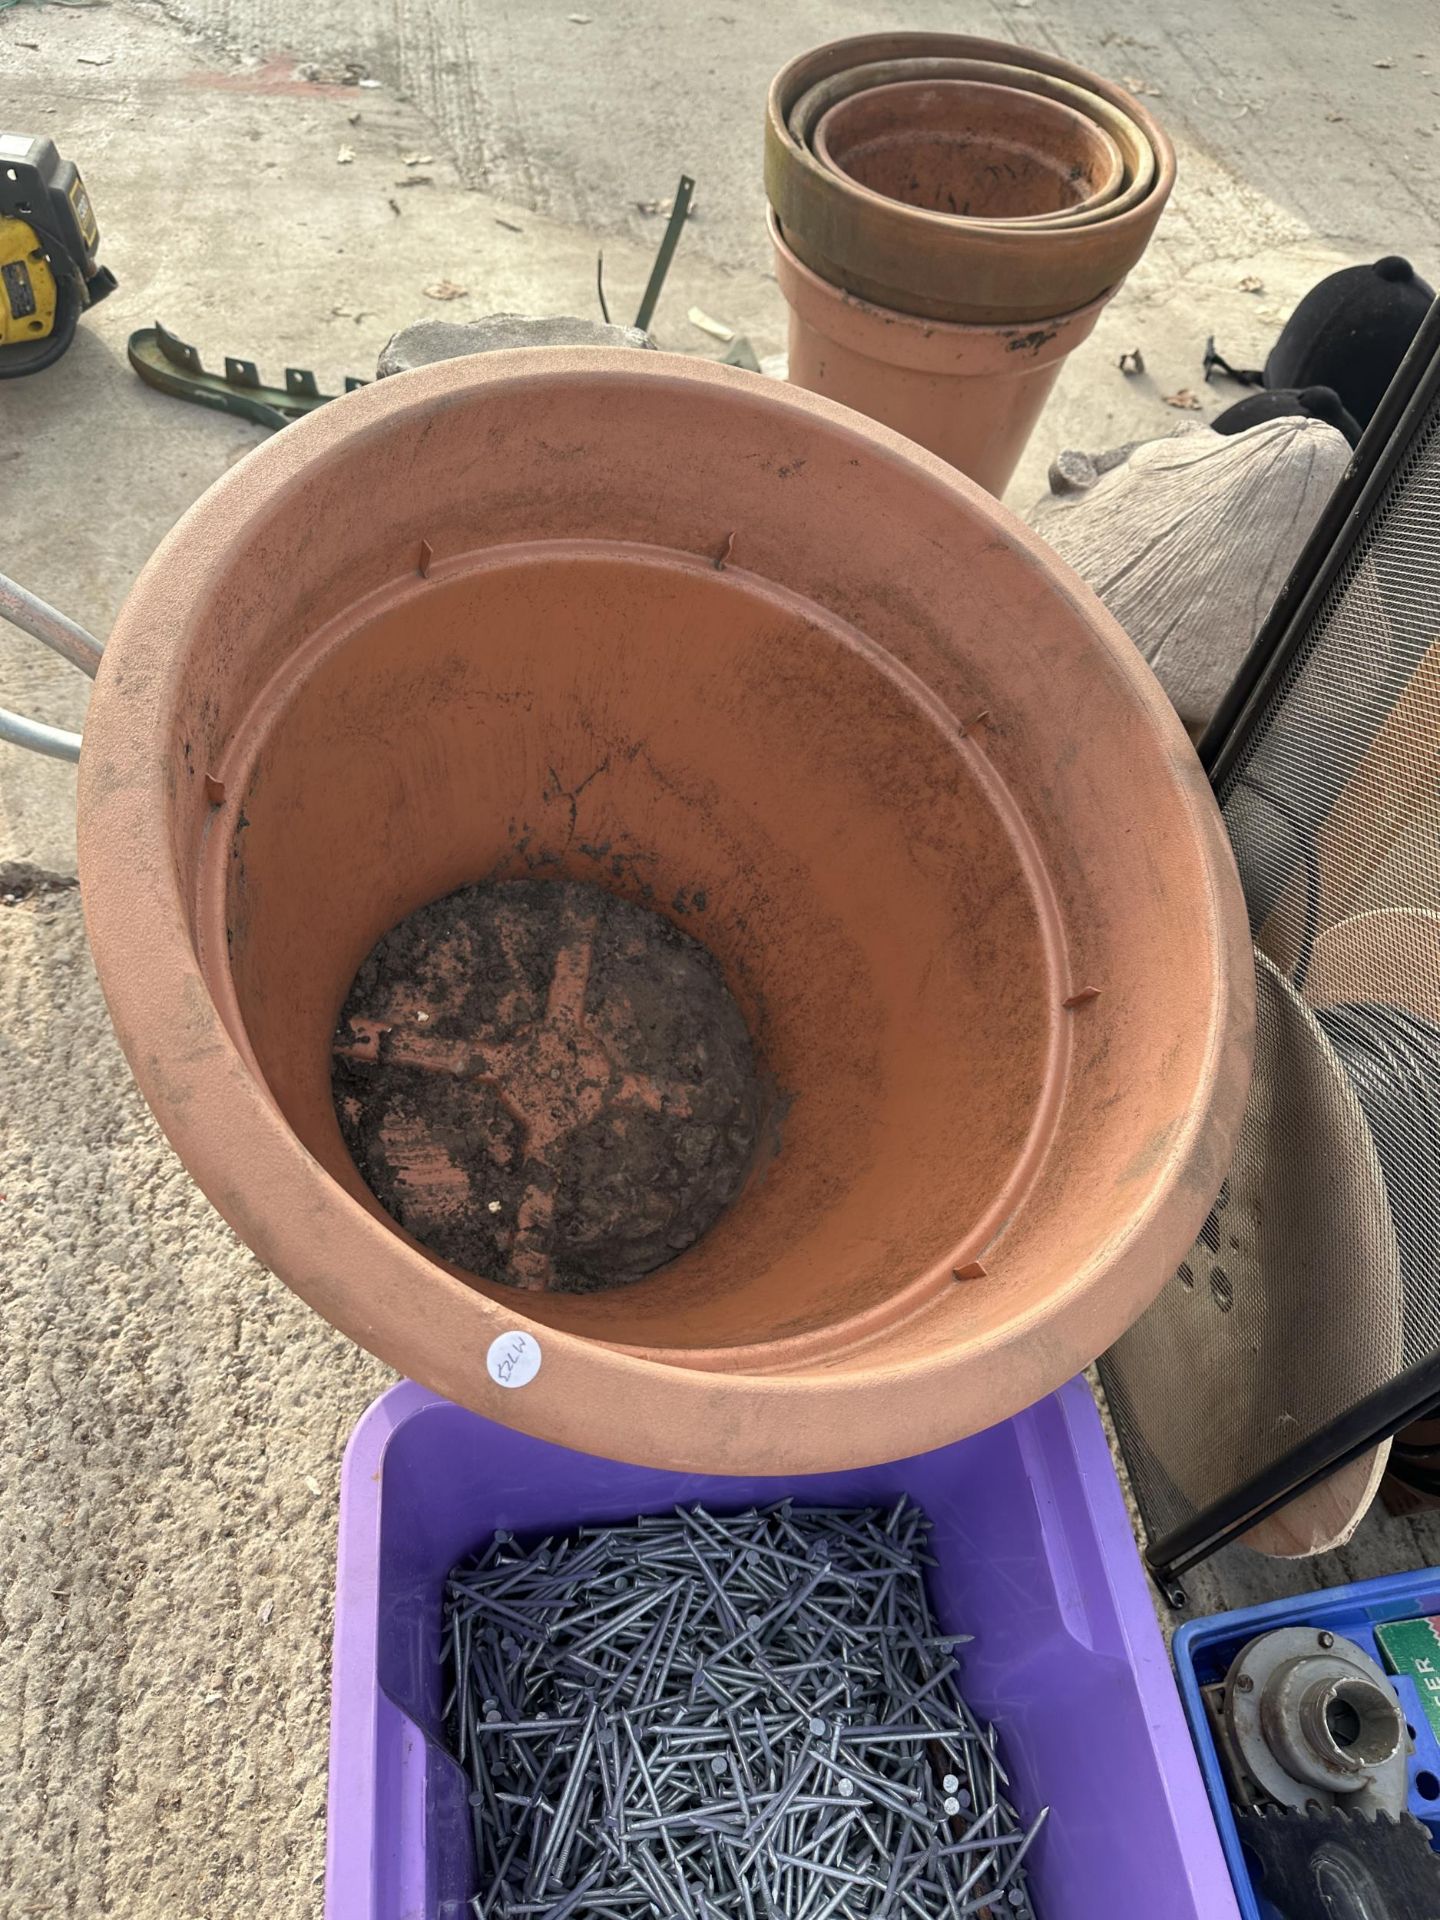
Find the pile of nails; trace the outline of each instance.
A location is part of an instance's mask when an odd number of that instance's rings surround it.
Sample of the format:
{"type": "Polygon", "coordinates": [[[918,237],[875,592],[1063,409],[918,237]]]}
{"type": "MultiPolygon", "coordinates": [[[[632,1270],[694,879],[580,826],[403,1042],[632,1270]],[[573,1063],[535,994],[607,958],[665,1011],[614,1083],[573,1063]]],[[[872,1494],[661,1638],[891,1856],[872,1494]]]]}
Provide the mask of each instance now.
{"type": "Polygon", "coordinates": [[[954,1649],[964,1638],[939,1634],[925,1592],[927,1519],[904,1501],[892,1509],[805,1509],[789,1503],[724,1518],[697,1508],[522,1546],[506,1531],[451,1574],[446,1593],[447,1733],[468,1778],[481,1890],[471,1904],[482,1920],[857,1920],[1034,1920],[1023,1864],[1046,1813],[1025,1826],[1010,1803],[993,1729],[979,1724],[957,1691],[954,1649]]]}

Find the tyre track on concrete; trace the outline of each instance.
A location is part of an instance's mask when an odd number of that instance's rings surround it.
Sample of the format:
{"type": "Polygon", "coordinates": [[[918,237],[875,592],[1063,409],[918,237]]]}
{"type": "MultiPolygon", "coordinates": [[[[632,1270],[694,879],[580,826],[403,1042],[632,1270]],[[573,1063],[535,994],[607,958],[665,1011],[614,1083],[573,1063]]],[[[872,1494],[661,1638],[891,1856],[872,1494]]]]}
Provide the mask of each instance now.
{"type": "Polygon", "coordinates": [[[905,27],[946,29],[1041,43],[1119,79],[1140,80],[1176,139],[1199,147],[1318,236],[1360,256],[1403,251],[1440,273],[1440,20],[1430,0],[1394,0],[1368,11],[1356,0],[1310,0],[1279,10],[1268,0],[1219,0],[1197,12],[1190,0],[1161,0],[1138,15],[1132,0],[983,0],[960,10],[949,0],[790,0],[714,0],[698,8],[654,0],[315,0],[298,15],[292,0],[166,0],[172,15],[242,53],[292,52],[324,63],[358,59],[405,92],[450,144],[466,181],[555,218],[655,242],[658,227],[634,203],[668,196],[682,167],[700,180],[699,210],[689,242],[725,266],[767,267],[759,154],[765,86],[781,63],[808,46],[847,34],[905,27]]]}

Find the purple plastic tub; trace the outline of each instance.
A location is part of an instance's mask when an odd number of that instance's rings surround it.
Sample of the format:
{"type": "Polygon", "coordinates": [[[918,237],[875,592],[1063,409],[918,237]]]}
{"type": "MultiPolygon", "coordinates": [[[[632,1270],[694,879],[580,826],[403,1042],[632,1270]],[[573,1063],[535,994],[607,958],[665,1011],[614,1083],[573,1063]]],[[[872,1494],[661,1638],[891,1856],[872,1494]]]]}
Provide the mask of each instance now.
{"type": "Polygon", "coordinates": [[[782,1479],[691,1476],[634,1467],[572,1452],[483,1420],[407,1383],[391,1388],[363,1415],[346,1450],[341,1488],[325,1911],[327,1920],[467,1920],[476,1879],[465,1778],[441,1746],[440,1590],[449,1567],[502,1526],[528,1534],[701,1502],[723,1512],[790,1496],[813,1503],[888,1501],[906,1492],[934,1521],[932,1595],[943,1628],[976,1636],[962,1652],[962,1687],[975,1710],[997,1722],[1019,1812],[1053,1811],[1028,1859],[1039,1920],[1239,1920],[1235,1897],[1099,1420],[1085,1384],[1078,1380],[1010,1421],[945,1449],[876,1468],[782,1479]]]}

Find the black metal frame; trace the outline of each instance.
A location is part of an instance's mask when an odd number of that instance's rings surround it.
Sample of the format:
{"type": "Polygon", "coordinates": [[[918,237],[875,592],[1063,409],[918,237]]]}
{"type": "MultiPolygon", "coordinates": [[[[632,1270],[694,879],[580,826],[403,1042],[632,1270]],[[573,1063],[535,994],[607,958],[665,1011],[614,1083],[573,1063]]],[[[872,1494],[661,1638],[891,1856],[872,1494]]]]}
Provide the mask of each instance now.
{"type": "MultiPolygon", "coordinates": [[[[1440,397],[1440,301],[1432,305],[1406,357],[1364,433],[1347,468],[1197,749],[1217,792],[1237,762],[1304,639],[1313,615],[1330,589],[1409,446],[1414,428],[1440,397]]],[[[1172,1605],[1184,1606],[1186,1596],[1176,1577],[1331,1473],[1440,1404],[1440,1352],[1394,1378],[1284,1457],[1146,1548],[1147,1565],[1172,1605]]]]}
{"type": "Polygon", "coordinates": [[[1406,356],[1363,434],[1342,477],[1196,749],[1214,788],[1218,788],[1249,739],[1276,680],[1284,674],[1300,643],[1309,617],[1337,577],[1371,508],[1387,485],[1408,443],[1410,427],[1429,407],[1440,388],[1440,299],[1434,300],[1406,356]]]}

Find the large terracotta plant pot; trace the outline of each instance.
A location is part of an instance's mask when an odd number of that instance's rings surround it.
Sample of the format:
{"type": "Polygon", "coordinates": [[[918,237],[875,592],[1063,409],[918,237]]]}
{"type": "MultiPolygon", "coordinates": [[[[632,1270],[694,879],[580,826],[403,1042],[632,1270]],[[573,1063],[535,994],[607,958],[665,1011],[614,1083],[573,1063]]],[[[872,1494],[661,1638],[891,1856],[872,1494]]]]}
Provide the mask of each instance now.
{"type": "Polygon", "coordinates": [[[219,482],[163,542],[122,609],[100,671],[79,769],[81,867],[92,948],[123,1046],[154,1110],[203,1189],[274,1272],[355,1339],[448,1397],[553,1440],[628,1460],[710,1471],[811,1470],[909,1454],[990,1425],[1054,1386],[1116,1337],[1151,1299],[1204,1218],[1227,1162],[1247,1078],[1252,979],[1243,906],[1210,790],[1158,686],[1111,618],[1030,534],[945,465],[839,407],[749,376],[660,355],[553,349],[446,362],[366,388],[287,428],[219,482]],[[330,1093],[332,1030],[353,975],[378,936],[422,903],[478,878],[536,873],[582,878],[662,907],[718,956],[787,1109],[777,1152],[697,1245],[639,1283],[601,1295],[527,1294],[438,1263],[382,1213],[344,1149],[330,1093]]]}
{"type": "Polygon", "coordinates": [[[1124,184],[1125,166],[1117,143],[1095,122],[1059,101],[995,85],[949,79],[933,83],[905,82],[863,90],[830,107],[815,126],[814,151],[822,164],[845,175],[868,193],[957,218],[1013,221],[1069,215],[1110,203],[1124,184]]]}

